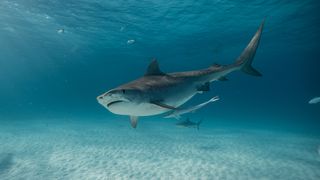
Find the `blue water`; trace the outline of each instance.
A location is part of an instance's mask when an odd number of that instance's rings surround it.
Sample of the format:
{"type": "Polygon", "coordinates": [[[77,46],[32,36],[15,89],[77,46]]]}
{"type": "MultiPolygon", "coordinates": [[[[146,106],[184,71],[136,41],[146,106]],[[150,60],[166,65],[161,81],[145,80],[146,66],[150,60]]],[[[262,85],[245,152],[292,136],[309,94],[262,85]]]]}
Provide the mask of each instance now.
{"type": "Polygon", "coordinates": [[[0,179],[190,179],[320,179],[320,104],[308,104],[309,99],[320,96],[320,64],[319,57],[320,27],[319,2],[314,0],[225,1],[221,0],[148,1],[56,0],[1,0],[0,5],[0,169],[0,179]],[[193,128],[177,128],[175,119],[163,119],[161,115],[141,118],[137,129],[130,128],[129,117],[114,115],[97,103],[96,97],[106,91],[143,75],[152,58],[157,58],[163,72],[172,72],[202,69],[215,63],[230,64],[238,57],[256,31],[263,19],[267,20],[253,64],[264,76],[252,77],[238,71],[228,75],[229,82],[212,82],[210,91],[196,96],[186,105],[195,105],[219,94],[220,100],[184,117],[190,117],[194,122],[204,118],[199,131],[193,128]]]}

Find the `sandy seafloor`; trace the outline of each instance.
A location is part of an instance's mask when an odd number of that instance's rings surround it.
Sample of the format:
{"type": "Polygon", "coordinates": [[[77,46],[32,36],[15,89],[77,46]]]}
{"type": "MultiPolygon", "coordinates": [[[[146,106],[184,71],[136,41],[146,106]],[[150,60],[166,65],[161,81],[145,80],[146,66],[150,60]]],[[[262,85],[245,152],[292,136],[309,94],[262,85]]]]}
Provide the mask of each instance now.
{"type": "Polygon", "coordinates": [[[320,179],[320,155],[318,151],[320,140],[319,136],[307,134],[279,131],[262,130],[245,128],[210,127],[204,123],[200,126],[200,130],[189,128],[179,128],[173,125],[175,121],[145,120],[140,122],[138,129],[131,129],[128,122],[123,118],[116,119],[98,120],[61,119],[17,121],[10,121],[2,122],[0,129],[0,180],[23,179],[138,179],[282,179],[320,179]]]}

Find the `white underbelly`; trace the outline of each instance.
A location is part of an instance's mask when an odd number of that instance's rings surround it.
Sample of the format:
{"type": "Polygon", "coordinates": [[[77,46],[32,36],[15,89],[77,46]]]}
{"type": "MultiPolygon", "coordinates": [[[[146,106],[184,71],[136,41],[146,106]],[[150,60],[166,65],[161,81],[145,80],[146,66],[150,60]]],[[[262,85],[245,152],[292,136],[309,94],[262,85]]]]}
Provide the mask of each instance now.
{"type": "Polygon", "coordinates": [[[165,108],[149,103],[134,104],[130,103],[123,103],[120,105],[115,105],[111,107],[108,108],[112,113],[121,115],[140,116],[149,116],[161,114],[167,112],[171,110],[166,108],[165,108]]]}
{"type": "MultiPolygon", "coordinates": [[[[162,107],[158,105],[150,103],[142,103],[138,104],[127,102],[122,102],[124,103],[115,104],[110,107],[106,108],[111,112],[115,114],[123,115],[138,116],[149,116],[161,114],[169,111],[173,109],[162,107]]],[[[170,99],[172,100],[164,101],[163,103],[176,108],[180,106],[186,102],[190,99],[191,99],[194,94],[190,94],[189,96],[186,96],[182,98],[170,99]]]]}

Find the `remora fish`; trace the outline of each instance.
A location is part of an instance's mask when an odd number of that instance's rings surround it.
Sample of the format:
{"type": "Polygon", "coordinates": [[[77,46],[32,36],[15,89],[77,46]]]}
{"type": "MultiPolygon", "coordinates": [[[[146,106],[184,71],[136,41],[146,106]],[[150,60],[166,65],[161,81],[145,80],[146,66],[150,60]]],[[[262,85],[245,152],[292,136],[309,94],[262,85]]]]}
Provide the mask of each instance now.
{"type": "Polygon", "coordinates": [[[255,76],[261,76],[261,74],[256,70],[251,65],[259,43],[263,29],[264,22],[262,22],[257,31],[247,46],[234,63],[227,65],[214,65],[204,69],[184,72],[166,73],[161,71],[156,60],[153,60],[147,69],[145,75],[138,79],[110,90],[97,97],[98,102],[114,114],[125,115],[130,116],[131,124],[132,128],[136,128],[139,115],[140,116],[149,116],[161,114],[177,108],[189,100],[195,95],[200,92],[209,91],[209,86],[212,81],[225,80],[226,75],[234,71],[240,70],[248,74],[255,76]]]}
{"type": "Polygon", "coordinates": [[[189,120],[191,119],[187,118],[186,120],[176,123],[177,126],[186,127],[196,127],[199,131],[199,126],[202,122],[202,120],[201,120],[197,122],[193,122],[189,120]]]}
{"type": "Polygon", "coordinates": [[[312,98],[309,102],[309,104],[316,104],[320,102],[320,97],[316,97],[312,98]]]}
{"type": "Polygon", "coordinates": [[[212,102],[219,100],[219,97],[217,96],[215,97],[214,97],[207,101],[203,103],[199,104],[198,105],[187,108],[181,108],[183,109],[178,108],[174,110],[168,115],[163,118],[173,118],[180,119],[182,114],[186,114],[187,113],[196,111],[196,110],[201,108],[212,102]]]}

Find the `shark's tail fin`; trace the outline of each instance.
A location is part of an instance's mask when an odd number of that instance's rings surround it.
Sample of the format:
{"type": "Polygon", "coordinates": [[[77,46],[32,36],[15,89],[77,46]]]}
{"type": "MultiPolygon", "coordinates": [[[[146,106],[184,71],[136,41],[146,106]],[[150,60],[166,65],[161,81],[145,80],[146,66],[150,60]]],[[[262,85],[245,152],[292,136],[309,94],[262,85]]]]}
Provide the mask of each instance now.
{"type": "Polygon", "coordinates": [[[235,63],[240,66],[241,70],[246,73],[255,76],[261,76],[263,75],[251,66],[253,65],[251,65],[255,55],[260,40],[264,25],[265,20],[263,20],[257,31],[253,37],[250,42],[239,57],[238,58],[235,63]]]}
{"type": "Polygon", "coordinates": [[[199,130],[199,127],[202,122],[202,118],[201,120],[197,122],[197,130],[199,130]]]}

